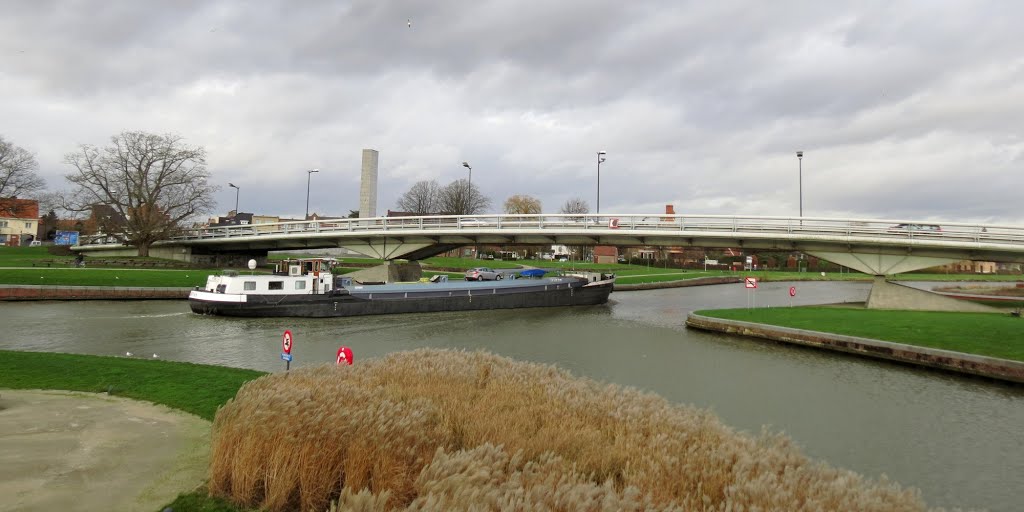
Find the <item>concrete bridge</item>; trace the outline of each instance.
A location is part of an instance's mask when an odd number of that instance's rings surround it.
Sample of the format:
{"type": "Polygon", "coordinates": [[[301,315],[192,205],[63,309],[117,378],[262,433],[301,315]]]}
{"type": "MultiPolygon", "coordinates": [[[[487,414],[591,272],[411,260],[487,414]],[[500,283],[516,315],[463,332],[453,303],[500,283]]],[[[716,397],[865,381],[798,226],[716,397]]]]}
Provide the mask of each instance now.
{"type": "MultiPolygon", "coordinates": [[[[215,260],[217,256],[264,257],[270,251],[333,248],[345,248],[377,258],[420,260],[465,245],[592,245],[698,247],[726,247],[782,251],[799,251],[876,276],[900,273],[966,259],[1024,264],[1024,227],[1017,226],[905,220],[815,218],[751,216],[639,214],[563,215],[524,215],[424,216],[320,220],[191,229],[176,238],[158,243],[150,249],[153,256],[190,261],[215,260]]],[[[101,243],[77,245],[74,249],[90,255],[134,255],[133,249],[119,245],[101,243]]]]}

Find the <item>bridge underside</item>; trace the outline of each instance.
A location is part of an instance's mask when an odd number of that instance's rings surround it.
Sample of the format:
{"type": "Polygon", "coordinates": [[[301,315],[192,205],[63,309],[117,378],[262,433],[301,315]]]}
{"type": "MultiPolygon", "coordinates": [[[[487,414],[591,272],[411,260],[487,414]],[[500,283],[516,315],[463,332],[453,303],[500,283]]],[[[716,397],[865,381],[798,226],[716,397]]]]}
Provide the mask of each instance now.
{"type": "MultiPolygon", "coordinates": [[[[474,233],[458,232],[427,234],[422,231],[397,229],[384,233],[329,233],[288,235],[272,238],[264,236],[240,236],[227,239],[157,243],[151,250],[165,252],[176,259],[192,259],[201,255],[252,255],[265,257],[268,251],[343,248],[385,260],[400,259],[419,260],[468,245],[509,245],[544,246],[557,245],[584,246],[607,245],[623,247],[649,246],[672,247],[732,248],[794,252],[803,252],[872,275],[888,275],[931,267],[961,260],[990,261],[1024,263],[1024,253],[1010,251],[996,245],[973,242],[969,243],[936,245],[928,240],[886,240],[870,238],[842,238],[804,235],[797,237],[774,233],[758,233],[702,232],[687,236],[677,233],[592,229],[565,231],[523,229],[516,232],[482,229],[474,233]]],[[[106,250],[123,251],[127,248],[120,246],[87,246],[75,249],[92,254],[107,254],[106,250]]]]}
{"type": "Polygon", "coordinates": [[[808,254],[833,263],[857,270],[866,274],[880,276],[913,271],[948,264],[960,260],[955,258],[944,258],[925,256],[919,256],[911,254],[890,254],[878,253],[813,251],[808,254]]]}

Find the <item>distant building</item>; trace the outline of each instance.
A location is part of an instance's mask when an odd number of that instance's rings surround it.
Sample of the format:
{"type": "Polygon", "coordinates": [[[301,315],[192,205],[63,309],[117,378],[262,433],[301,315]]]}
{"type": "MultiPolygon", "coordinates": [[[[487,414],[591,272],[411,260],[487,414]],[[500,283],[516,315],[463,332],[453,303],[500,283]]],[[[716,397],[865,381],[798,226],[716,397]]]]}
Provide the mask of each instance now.
{"type": "Polygon", "coordinates": [[[254,214],[250,213],[230,212],[230,216],[221,217],[217,217],[216,221],[209,224],[210,227],[237,226],[235,225],[249,225],[253,224],[253,220],[254,214]]]}
{"type": "Polygon", "coordinates": [[[35,239],[39,222],[39,205],[37,200],[10,198],[0,198],[0,245],[16,246],[27,245],[35,239]]]}
{"type": "Polygon", "coordinates": [[[998,272],[997,262],[981,261],[963,260],[951,264],[943,265],[941,268],[947,272],[958,273],[976,273],[985,274],[998,272]]]}
{"type": "Polygon", "coordinates": [[[612,264],[617,263],[618,257],[618,248],[614,246],[595,246],[593,250],[593,262],[600,264],[612,264]]]}

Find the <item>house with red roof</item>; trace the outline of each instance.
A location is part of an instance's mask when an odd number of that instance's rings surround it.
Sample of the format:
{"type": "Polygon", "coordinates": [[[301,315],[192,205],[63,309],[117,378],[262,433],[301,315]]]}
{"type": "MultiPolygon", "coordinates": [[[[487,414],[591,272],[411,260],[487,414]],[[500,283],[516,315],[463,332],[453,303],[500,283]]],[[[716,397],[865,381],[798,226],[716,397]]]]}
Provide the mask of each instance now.
{"type": "Polygon", "coordinates": [[[13,198],[0,198],[0,245],[14,246],[27,245],[35,238],[39,221],[39,204],[37,200],[19,199],[13,198]]]}

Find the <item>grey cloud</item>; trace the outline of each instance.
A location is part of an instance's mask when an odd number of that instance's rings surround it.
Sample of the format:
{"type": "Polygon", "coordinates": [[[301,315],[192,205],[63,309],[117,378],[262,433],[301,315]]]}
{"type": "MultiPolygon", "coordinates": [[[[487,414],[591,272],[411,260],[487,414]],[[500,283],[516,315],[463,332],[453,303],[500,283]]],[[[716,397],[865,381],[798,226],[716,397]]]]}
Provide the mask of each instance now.
{"type": "MultiPolygon", "coordinates": [[[[355,206],[359,149],[369,146],[381,150],[380,211],[416,181],[435,178],[442,184],[464,177],[463,159],[474,162],[474,181],[499,204],[515,192],[535,195],[553,212],[568,197],[580,196],[596,206],[595,150],[610,152],[602,171],[602,207],[634,213],[676,202],[677,210],[710,209],[699,213],[796,214],[796,149],[806,149],[805,209],[824,215],[1024,219],[1014,206],[1024,142],[1020,127],[1024,71],[1015,24],[1024,7],[1006,3],[780,2],[438,2],[361,0],[346,2],[65,2],[18,1],[0,21],[0,118],[21,120],[5,130],[4,137],[35,152],[50,184],[61,181],[61,155],[80,143],[101,143],[126,128],[178,133],[208,149],[214,174],[225,181],[246,179],[240,202],[277,214],[302,214],[306,168],[319,167],[309,207],[323,213],[343,214],[355,206]]],[[[218,199],[230,209],[235,196],[228,190],[218,199]]]]}

